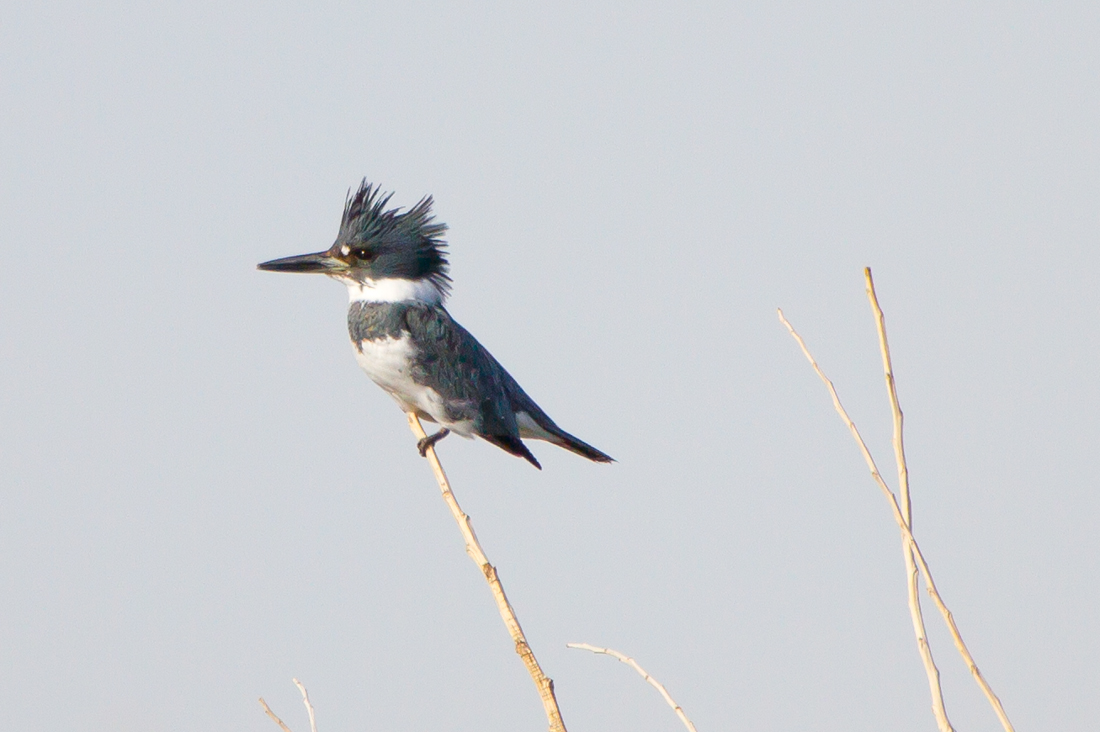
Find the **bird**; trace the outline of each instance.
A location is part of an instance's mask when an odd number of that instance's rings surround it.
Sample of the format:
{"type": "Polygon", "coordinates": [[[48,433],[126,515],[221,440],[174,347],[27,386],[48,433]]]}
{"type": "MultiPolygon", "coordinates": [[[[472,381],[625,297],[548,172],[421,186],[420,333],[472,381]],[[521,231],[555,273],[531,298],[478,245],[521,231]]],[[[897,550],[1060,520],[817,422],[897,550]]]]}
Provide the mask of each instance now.
{"type": "Polygon", "coordinates": [[[443,237],[448,227],[434,218],[432,196],[426,196],[408,210],[388,207],[393,195],[363,179],[356,193],[348,192],[336,241],[325,251],[270,260],[256,265],[263,271],[324,274],[345,284],[349,293],[348,330],[359,367],[406,412],[440,425],[440,430],[416,443],[420,456],[451,432],[470,439],[478,437],[542,469],[523,439],[547,441],[597,463],[611,463],[613,458],[560,428],[532,399],[485,347],[453,318],[444,305],[451,288],[447,245],[443,237]]]}

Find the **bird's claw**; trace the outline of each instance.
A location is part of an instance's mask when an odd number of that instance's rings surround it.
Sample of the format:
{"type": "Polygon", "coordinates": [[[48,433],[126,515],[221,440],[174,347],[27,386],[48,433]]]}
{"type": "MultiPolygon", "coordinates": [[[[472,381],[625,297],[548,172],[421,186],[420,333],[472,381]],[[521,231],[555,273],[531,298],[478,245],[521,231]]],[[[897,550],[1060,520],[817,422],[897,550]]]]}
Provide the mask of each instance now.
{"type": "Polygon", "coordinates": [[[421,457],[426,457],[427,450],[432,447],[450,433],[449,428],[443,428],[434,434],[420,439],[417,441],[417,449],[421,457]]]}

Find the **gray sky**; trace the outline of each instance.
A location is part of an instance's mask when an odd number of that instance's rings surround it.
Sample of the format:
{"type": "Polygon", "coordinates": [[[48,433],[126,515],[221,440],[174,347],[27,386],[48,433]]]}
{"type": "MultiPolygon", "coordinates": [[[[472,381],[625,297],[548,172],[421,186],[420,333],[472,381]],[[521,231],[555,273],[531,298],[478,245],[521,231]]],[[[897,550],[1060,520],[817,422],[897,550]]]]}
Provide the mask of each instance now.
{"type": "MultiPolygon", "coordinates": [[[[1100,8],[1095,4],[748,5],[351,3],[302,5],[190,3],[13,4],[0,8],[0,466],[0,728],[30,730],[274,730],[255,701],[262,694],[298,731],[306,728],[292,675],[309,686],[323,730],[545,729],[537,698],[398,409],[356,368],[345,331],[345,289],[330,280],[255,272],[257,261],[328,247],[347,191],[366,175],[408,206],[429,192],[449,230],[455,286],[450,308],[562,426],[619,459],[605,467],[537,442],[543,473],[483,442],[447,439],[439,451],[560,698],[570,730],[677,730],[661,699],[624,665],[564,647],[571,640],[610,646],[639,658],[705,730],[934,730],[924,676],[911,635],[897,529],[821,386],[774,315],[781,305],[834,380],[888,476],[890,420],[860,268],[872,265],[889,325],[907,428],[917,537],[978,661],[1019,730],[1092,730],[1100,713],[1100,553],[1096,545],[1100,275],[1100,8]]],[[[930,608],[926,612],[952,718],[960,731],[1000,729],[930,608]]]]}

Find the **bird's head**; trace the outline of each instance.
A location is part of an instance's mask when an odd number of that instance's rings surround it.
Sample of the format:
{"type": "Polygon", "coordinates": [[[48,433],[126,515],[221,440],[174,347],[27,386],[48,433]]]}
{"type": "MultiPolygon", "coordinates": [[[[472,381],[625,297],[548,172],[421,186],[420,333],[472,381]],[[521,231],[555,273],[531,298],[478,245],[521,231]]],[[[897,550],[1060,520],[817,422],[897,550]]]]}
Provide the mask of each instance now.
{"type": "Polygon", "coordinates": [[[347,284],[354,299],[390,301],[411,299],[442,302],[449,290],[450,280],[443,236],[447,225],[435,221],[431,211],[433,200],[429,195],[405,212],[398,208],[386,209],[392,194],[385,194],[364,180],[355,194],[348,196],[336,242],[326,251],[277,259],[259,264],[258,268],[266,271],[326,274],[347,284]]]}

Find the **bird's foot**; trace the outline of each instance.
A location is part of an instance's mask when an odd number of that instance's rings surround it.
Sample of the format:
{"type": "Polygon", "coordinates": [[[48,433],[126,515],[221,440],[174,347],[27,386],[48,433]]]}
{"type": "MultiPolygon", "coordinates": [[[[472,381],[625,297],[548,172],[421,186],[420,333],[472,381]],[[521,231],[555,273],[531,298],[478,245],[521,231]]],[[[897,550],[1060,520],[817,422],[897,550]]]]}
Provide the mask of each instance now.
{"type": "Polygon", "coordinates": [[[421,457],[426,457],[427,450],[451,433],[448,428],[441,428],[439,431],[432,435],[425,437],[417,441],[417,449],[421,457]]]}

